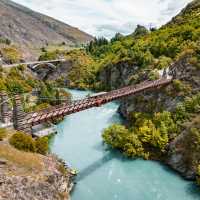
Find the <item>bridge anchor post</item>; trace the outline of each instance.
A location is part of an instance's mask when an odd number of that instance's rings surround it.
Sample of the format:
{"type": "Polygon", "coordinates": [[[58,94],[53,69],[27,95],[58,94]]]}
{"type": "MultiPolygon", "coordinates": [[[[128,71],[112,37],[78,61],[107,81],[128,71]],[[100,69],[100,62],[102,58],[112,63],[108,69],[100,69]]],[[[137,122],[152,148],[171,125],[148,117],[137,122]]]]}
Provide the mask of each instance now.
{"type": "Polygon", "coordinates": [[[27,124],[25,120],[26,116],[26,114],[23,110],[21,99],[19,95],[16,95],[14,100],[13,115],[13,121],[14,125],[13,123],[15,129],[19,131],[26,132],[24,133],[32,134],[32,129],[31,124],[27,124]]]}
{"type": "Polygon", "coordinates": [[[2,123],[9,124],[11,121],[11,115],[9,107],[9,103],[8,100],[9,100],[7,95],[6,92],[2,92],[0,95],[0,102],[1,100],[0,109],[0,119],[2,123]]]}

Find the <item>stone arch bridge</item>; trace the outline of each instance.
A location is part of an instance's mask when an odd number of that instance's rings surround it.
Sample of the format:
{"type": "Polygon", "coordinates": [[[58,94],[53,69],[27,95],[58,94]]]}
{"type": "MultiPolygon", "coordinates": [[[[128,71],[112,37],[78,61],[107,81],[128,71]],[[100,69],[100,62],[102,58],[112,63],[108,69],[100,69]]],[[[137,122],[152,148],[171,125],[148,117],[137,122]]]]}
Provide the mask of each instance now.
{"type": "Polygon", "coordinates": [[[5,93],[1,93],[1,121],[6,122],[12,120],[15,129],[21,131],[32,134],[32,127],[45,122],[53,120],[57,118],[66,116],[75,113],[88,109],[95,107],[98,107],[104,104],[129,96],[134,95],[141,92],[153,89],[157,89],[161,87],[164,87],[172,82],[173,78],[162,78],[155,81],[146,81],[136,85],[129,86],[119,89],[108,92],[76,101],[70,103],[70,104],[66,103],[52,108],[43,110],[38,112],[24,113],[22,108],[22,104],[19,96],[15,96],[13,110],[11,115],[8,108],[8,101],[6,101],[7,97],[5,93]]]}
{"type": "Polygon", "coordinates": [[[58,65],[66,62],[66,60],[64,59],[57,59],[55,60],[40,61],[28,62],[23,63],[7,64],[3,64],[2,67],[6,69],[9,69],[20,66],[27,66],[33,73],[37,74],[37,77],[42,80],[45,80],[48,76],[48,75],[53,73],[56,72],[57,68],[58,65]]]}
{"type": "Polygon", "coordinates": [[[17,67],[21,65],[22,66],[26,66],[33,70],[35,70],[39,67],[42,66],[46,65],[44,66],[50,66],[48,67],[53,68],[55,69],[57,64],[60,63],[67,61],[64,59],[56,59],[54,60],[40,61],[26,62],[22,63],[8,64],[3,64],[2,67],[5,68],[12,68],[17,67]]]}

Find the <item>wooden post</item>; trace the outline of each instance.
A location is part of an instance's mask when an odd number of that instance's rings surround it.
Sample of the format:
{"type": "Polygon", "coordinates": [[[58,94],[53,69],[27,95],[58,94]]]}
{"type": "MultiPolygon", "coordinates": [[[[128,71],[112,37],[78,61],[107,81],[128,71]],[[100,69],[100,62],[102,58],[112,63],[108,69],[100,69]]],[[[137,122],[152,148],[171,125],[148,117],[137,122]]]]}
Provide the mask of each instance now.
{"type": "Polygon", "coordinates": [[[19,131],[22,131],[26,133],[32,134],[32,129],[31,124],[27,124],[25,120],[26,116],[26,114],[23,110],[21,99],[19,95],[16,95],[14,100],[13,117],[14,128],[19,131]]]}

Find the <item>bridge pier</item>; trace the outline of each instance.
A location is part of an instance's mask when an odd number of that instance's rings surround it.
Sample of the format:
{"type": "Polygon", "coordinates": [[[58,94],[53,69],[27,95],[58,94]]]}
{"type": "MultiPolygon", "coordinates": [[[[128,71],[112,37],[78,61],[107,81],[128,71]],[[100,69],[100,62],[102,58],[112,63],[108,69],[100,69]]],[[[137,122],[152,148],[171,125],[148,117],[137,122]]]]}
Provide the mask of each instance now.
{"type": "Polygon", "coordinates": [[[14,128],[19,131],[26,132],[24,133],[32,134],[32,129],[31,124],[27,124],[25,120],[27,114],[23,111],[23,109],[21,99],[19,95],[16,95],[14,101],[13,114],[13,118],[14,128]]]}
{"type": "Polygon", "coordinates": [[[2,92],[0,95],[0,102],[1,100],[0,109],[0,119],[2,123],[7,124],[11,123],[11,117],[12,119],[11,114],[9,108],[9,104],[8,100],[9,100],[7,95],[6,92],[2,92]]]}

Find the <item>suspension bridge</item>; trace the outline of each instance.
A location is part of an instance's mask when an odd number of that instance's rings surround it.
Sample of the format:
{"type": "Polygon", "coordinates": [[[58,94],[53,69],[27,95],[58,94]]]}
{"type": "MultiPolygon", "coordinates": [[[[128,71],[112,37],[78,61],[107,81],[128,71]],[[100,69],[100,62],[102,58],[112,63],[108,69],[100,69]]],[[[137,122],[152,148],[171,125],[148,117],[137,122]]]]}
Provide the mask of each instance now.
{"type": "Polygon", "coordinates": [[[32,127],[45,122],[52,121],[58,118],[62,117],[85,110],[95,107],[99,107],[107,103],[126,97],[137,94],[141,92],[166,86],[172,82],[173,78],[167,77],[169,78],[160,78],[159,80],[151,81],[146,81],[139,84],[135,85],[128,86],[123,88],[100,94],[95,96],[87,97],[84,99],[79,100],[69,103],[64,103],[59,106],[53,107],[49,109],[45,109],[41,111],[36,112],[26,113],[23,110],[20,96],[15,96],[14,101],[14,105],[12,113],[9,112],[8,106],[8,101],[6,101],[7,97],[4,92],[1,96],[2,105],[1,103],[1,121],[6,123],[12,120],[15,130],[21,131],[32,134],[32,127]]]}

